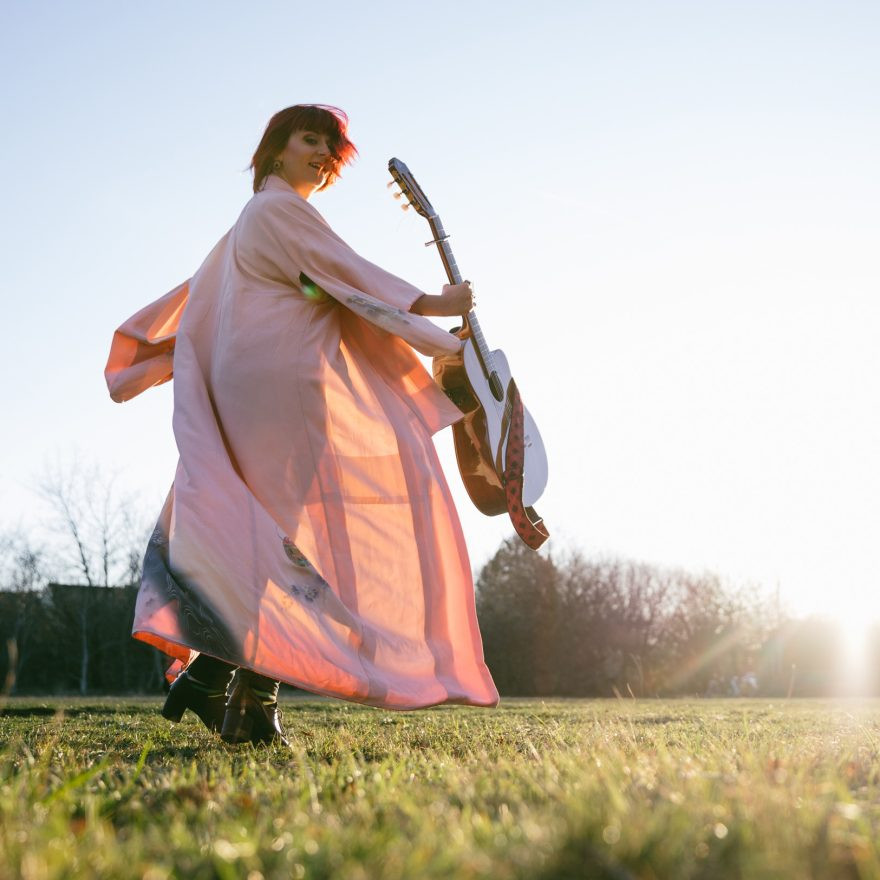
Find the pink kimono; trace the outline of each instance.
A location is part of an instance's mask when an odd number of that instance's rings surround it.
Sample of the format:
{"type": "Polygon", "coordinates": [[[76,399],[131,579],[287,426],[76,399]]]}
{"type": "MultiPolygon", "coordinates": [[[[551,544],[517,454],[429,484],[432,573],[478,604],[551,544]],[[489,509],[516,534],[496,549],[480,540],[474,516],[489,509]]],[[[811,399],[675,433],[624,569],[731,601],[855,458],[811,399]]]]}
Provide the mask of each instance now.
{"type": "Polygon", "coordinates": [[[115,334],[105,375],[113,400],[122,401],[175,377],[173,425],[180,458],[173,485],[147,549],[132,633],[187,665],[199,651],[317,693],[388,708],[406,709],[448,702],[492,707],[499,698],[483,658],[466,543],[430,435],[462,417],[424,369],[410,345],[428,356],[458,350],[460,340],[407,310],[422,292],[357,255],[332,231],[317,211],[278,177],[271,176],[192,278],[124,323],[115,334]]]}

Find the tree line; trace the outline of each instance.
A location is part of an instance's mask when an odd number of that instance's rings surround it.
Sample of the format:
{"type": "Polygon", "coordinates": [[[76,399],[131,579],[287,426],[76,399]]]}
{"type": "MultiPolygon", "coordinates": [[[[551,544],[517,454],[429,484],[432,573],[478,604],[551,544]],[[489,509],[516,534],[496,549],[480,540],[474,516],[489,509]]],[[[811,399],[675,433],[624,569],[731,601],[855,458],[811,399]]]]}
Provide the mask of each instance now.
{"type": "Polygon", "coordinates": [[[561,560],[532,552],[514,537],[504,542],[478,575],[476,598],[486,660],[502,694],[529,696],[653,696],[708,695],[826,696],[838,694],[880,694],[880,632],[875,624],[867,641],[867,651],[852,669],[848,664],[848,636],[832,621],[820,618],[797,619],[785,613],[777,598],[757,588],[734,588],[715,574],[669,569],[625,559],[589,559],[576,552],[561,560]]]}
{"type": "Polygon", "coordinates": [[[41,518],[45,526],[42,536],[19,529],[0,534],[0,678],[4,693],[24,694],[53,693],[117,693],[156,692],[163,686],[165,658],[153,648],[130,638],[142,556],[149,531],[136,497],[120,489],[116,479],[96,466],[77,461],[47,466],[35,489],[42,503],[41,518]]]}
{"type": "MultiPolygon", "coordinates": [[[[486,660],[502,695],[536,696],[817,695],[852,692],[880,694],[880,632],[874,631],[863,665],[872,674],[856,679],[845,666],[846,635],[825,619],[798,620],[786,615],[775,598],[755,588],[734,588],[714,574],[686,572],[619,558],[594,559],[575,552],[563,556],[532,551],[514,537],[504,541],[476,577],[476,601],[486,660]]],[[[153,648],[130,638],[142,554],[148,529],[135,523],[134,503],[94,470],[65,469],[49,474],[40,486],[55,540],[40,544],[17,533],[0,534],[0,684],[4,693],[156,693],[163,687],[166,658],[153,648]]]]}
{"type": "Polygon", "coordinates": [[[0,680],[5,682],[4,692],[14,694],[59,694],[158,693],[163,688],[164,670],[168,663],[156,649],[130,637],[137,590],[135,585],[107,588],[49,583],[40,589],[21,592],[12,590],[0,590],[0,648],[4,648],[0,662],[0,680]]]}

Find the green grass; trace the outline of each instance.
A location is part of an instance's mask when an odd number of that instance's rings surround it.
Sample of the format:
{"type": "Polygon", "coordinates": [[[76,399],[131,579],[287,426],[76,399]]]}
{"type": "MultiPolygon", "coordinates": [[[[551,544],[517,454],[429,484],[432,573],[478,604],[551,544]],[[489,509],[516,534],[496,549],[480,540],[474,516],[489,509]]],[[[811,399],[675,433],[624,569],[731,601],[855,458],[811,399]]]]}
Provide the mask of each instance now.
{"type": "Polygon", "coordinates": [[[226,747],[189,716],[174,726],[160,718],[156,700],[20,700],[9,700],[0,714],[0,877],[225,878],[528,878],[880,878],[880,703],[794,701],[507,701],[497,710],[447,708],[396,713],[327,701],[290,699],[283,705],[292,748],[226,747]]]}

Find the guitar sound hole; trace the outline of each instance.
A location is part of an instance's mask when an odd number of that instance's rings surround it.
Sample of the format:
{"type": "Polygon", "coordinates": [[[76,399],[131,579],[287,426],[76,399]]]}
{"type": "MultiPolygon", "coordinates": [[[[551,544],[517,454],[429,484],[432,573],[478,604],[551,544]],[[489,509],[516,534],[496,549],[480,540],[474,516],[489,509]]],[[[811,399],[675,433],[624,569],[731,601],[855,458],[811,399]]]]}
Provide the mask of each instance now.
{"type": "Polygon", "coordinates": [[[489,386],[493,395],[498,402],[502,402],[504,398],[504,392],[498,373],[493,371],[489,378],[489,386]]]}

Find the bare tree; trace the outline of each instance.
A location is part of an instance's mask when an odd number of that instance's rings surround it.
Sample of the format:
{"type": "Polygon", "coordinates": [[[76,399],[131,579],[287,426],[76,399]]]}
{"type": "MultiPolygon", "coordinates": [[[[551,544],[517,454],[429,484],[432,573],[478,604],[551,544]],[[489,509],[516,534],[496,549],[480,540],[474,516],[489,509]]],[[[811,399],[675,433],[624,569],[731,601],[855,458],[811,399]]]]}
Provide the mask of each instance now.
{"type": "Polygon", "coordinates": [[[90,589],[81,590],[75,620],[79,636],[79,688],[81,693],[87,693],[91,652],[90,621],[96,590],[116,584],[130,583],[138,570],[144,531],[139,525],[137,507],[131,494],[120,489],[115,473],[102,471],[97,464],[84,464],[80,458],[74,458],[68,463],[47,465],[38,486],[38,492],[48,507],[53,528],[54,549],[57,554],[59,567],[67,577],[90,589]]]}
{"type": "Polygon", "coordinates": [[[75,457],[70,463],[47,465],[38,486],[38,493],[47,504],[54,521],[58,557],[70,576],[91,587],[107,587],[130,576],[130,556],[133,538],[141,531],[136,525],[137,514],[133,497],[119,488],[116,473],[103,471],[97,464],[85,464],[75,457]]]}

